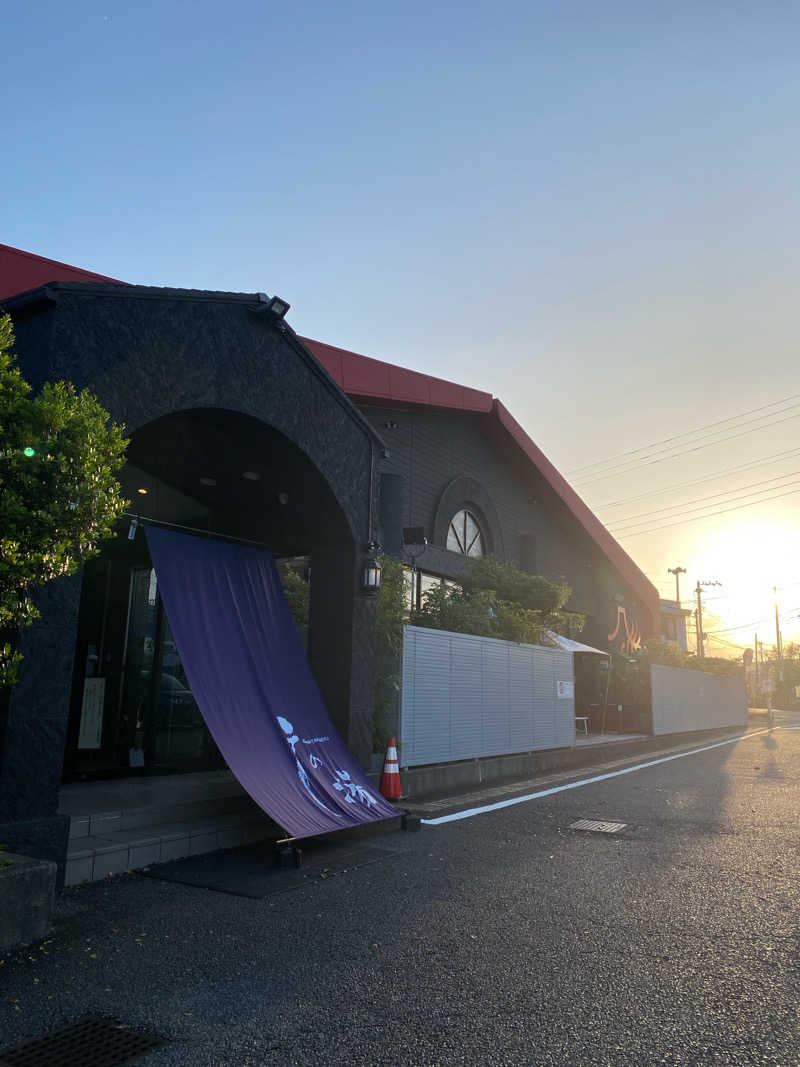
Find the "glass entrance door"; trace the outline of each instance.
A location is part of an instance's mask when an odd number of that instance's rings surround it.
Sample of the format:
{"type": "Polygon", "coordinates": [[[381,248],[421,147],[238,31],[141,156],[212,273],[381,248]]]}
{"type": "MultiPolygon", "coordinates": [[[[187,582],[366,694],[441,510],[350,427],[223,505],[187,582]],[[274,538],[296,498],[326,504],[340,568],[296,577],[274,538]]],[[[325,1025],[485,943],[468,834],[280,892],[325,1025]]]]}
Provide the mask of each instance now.
{"type": "Polygon", "coordinates": [[[206,769],[224,765],[219,752],[208,730],[190,688],[159,593],[155,570],[148,568],[133,568],[131,575],[129,612],[124,661],[124,680],[122,701],[129,726],[129,763],[131,767],[143,767],[157,773],[206,769]]]}
{"type": "Polygon", "coordinates": [[[141,546],[135,561],[121,553],[115,558],[87,565],[84,581],[69,739],[65,756],[64,776],[67,780],[207,770],[224,766],[224,762],[206,726],[190,688],[158,590],[157,576],[141,546]]]}

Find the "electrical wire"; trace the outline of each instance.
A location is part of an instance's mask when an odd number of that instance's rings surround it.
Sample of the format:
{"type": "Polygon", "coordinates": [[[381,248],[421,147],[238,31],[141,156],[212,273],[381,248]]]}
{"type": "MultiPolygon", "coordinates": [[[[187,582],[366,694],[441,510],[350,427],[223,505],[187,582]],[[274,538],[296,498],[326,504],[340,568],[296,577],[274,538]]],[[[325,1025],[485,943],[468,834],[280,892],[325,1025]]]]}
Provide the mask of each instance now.
{"type": "MultiPolygon", "coordinates": [[[[701,508],[690,508],[688,513],[695,510],[702,510],[702,502],[723,497],[731,497],[731,500],[744,499],[748,496],[757,494],[746,494],[738,498],[734,494],[763,485],[767,485],[782,479],[800,476],[800,471],[794,471],[733,489],[725,490],[699,498],[667,506],[648,512],[629,516],[618,520],[608,527],[612,530],[616,527],[630,525],[641,525],[641,523],[632,521],[638,519],[648,520],[654,516],[679,509],[689,505],[700,504],[701,508]]],[[[776,490],[787,486],[775,486],[776,490]]],[[[719,503],[727,503],[732,501],[723,500],[719,503]]],[[[757,492],[765,492],[770,490],[757,490],[757,492]]],[[[787,485],[800,484],[791,482],[787,485]]],[[[665,516],[670,519],[675,516],[665,516]]]]}
{"type": "MultiPolygon", "coordinates": [[[[774,616],[767,616],[744,624],[716,629],[708,633],[726,633],[737,630],[750,628],[755,626],[771,624],[774,620],[774,616]]],[[[800,606],[784,609],[784,614],[787,615],[794,611],[800,610],[800,606]]]]}
{"type": "MultiPolygon", "coordinates": [[[[702,425],[692,430],[683,432],[638,448],[614,455],[603,460],[593,462],[565,472],[567,476],[612,462],[619,459],[663,445],[672,443],[685,437],[689,437],[704,430],[708,430],[768,409],[800,399],[800,394],[794,394],[788,397],[766,404],[714,422],[702,425]]],[[[759,416],[763,418],[767,416],[759,416]]]]}
{"type": "MultiPolygon", "coordinates": [[[[623,528],[617,527],[610,528],[615,537],[618,533],[624,535],[638,526],[647,525],[654,516],[651,516],[635,523],[624,524],[623,528]]],[[[753,493],[747,493],[740,497],[734,497],[729,500],[720,502],[725,504],[747,499],[751,497],[774,491],[775,490],[759,490],[753,493]]],[[[698,507],[689,509],[680,515],[671,516],[664,516],[668,519],[679,518],[683,520],[684,516],[690,515],[694,512],[704,510],[714,505],[702,504],[698,507]]],[[[793,486],[800,486],[800,481],[796,482],[791,482],[781,486],[774,487],[774,489],[784,489],[793,486]]],[[[777,499],[775,497],[764,497],[765,500],[777,499]]],[[[723,512],[713,512],[712,514],[719,514],[723,512]]],[[[794,488],[793,492],[799,491],[794,488]]]]}
{"type": "Polygon", "coordinates": [[[635,530],[629,533],[625,531],[613,534],[615,538],[619,536],[632,537],[658,532],[678,526],[718,516],[787,497],[799,493],[800,489],[793,489],[786,493],[778,494],[745,504],[710,512],[707,514],[679,520],[675,522],[663,524],[643,530],[635,530]]]}
{"type": "Polygon", "coordinates": [[[700,444],[660,458],[649,458],[633,466],[622,469],[616,469],[601,473],[596,477],[592,477],[587,481],[579,480],[578,486],[582,488],[610,478],[630,474],[650,466],[657,464],[730,441],[750,434],[762,429],[769,429],[800,417],[800,413],[796,413],[784,419],[779,419],[768,424],[746,430],[708,443],[700,444]]]}
{"type": "Polygon", "coordinates": [[[619,506],[652,496],[659,495],[673,491],[677,491],[710,481],[716,480],[729,474],[757,468],[771,462],[800,455],[800,448],[794,448],[731,468],[727,468],[713,473],[693,481],[647,491],[638,495],[598,505],[592,509],[598,511],[608,508],[619,506]]]}

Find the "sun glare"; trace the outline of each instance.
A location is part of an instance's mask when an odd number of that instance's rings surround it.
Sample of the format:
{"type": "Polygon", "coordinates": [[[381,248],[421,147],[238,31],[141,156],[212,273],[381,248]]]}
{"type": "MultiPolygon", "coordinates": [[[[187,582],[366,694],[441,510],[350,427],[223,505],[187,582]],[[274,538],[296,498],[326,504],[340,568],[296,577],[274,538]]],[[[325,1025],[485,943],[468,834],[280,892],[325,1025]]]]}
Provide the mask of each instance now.
{"type": "Polygon", "coordinates": [[[777,597],[781,618],[781,628],[785,639],[794,639],[800,632],[800,536],[789,522],[740,519],[721,529],[711,532],[698,544],[696,553],[697,567],[702,568],[701,580],[716,580],[722,583],[722,588],[711,587],[704,598],[708,611],[722,620],[720,625],[745,627],[731,634],[732,638],[744,645],[753,644],[748,625],[768,642],[774,641],[774,587],[777,587],[777,597]]]}

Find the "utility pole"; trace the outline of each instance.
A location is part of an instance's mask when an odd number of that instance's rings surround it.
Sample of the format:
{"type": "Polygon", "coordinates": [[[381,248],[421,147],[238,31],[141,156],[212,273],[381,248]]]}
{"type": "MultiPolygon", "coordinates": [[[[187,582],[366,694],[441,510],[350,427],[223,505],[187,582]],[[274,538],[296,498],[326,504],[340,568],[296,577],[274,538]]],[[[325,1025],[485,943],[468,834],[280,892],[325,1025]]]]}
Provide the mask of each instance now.
{"type": "Polygon", "coordinates": [[[679,580],[680,574],[687,574],[686,569],[677,565],[675,568],[668,568],[668,574],[675,574],[676,588],[676,601],[680,609],[680,601],[679,580]]]}
{"type": "Polygon", "coordinates": [[[782,639],[780,628],[779,610],[777,596],[777,589],[776,585],[773,589],[775,600],[776,650],[776,655],[777,659],[776,666],[776,699],[781,699],[783,687],[784,673],[782,639]]]}
{"type": "Polygon", "coordinates": [[[776,640],[776,649],[778,660],[781,661],[783,657],[782,648],[782,641],[779,618],[779,611],[777,599],[777,588],[775,585],[773,589],[775,600],[774,604],[775,610],[776,640]]]}
{"type": "Polygon", "coordinates": [[[718,581],[704,581],[702,582],[698,580],[695,591],[697,600],[697,655],[699,659],[705,659],[703,626],[702,615],[702,603],[701,599],[702,591],[702,587],[717,586],[722,584],[718,581]]]}
{"type": "Polygon", "coordinates": [[[756,632],[755,637],[755,642],[754,649],[755,653],[754,660],[755,673],[754,694],[756,696],[760,693],[759,682],[758,644],[758,635],[756,632]]]}

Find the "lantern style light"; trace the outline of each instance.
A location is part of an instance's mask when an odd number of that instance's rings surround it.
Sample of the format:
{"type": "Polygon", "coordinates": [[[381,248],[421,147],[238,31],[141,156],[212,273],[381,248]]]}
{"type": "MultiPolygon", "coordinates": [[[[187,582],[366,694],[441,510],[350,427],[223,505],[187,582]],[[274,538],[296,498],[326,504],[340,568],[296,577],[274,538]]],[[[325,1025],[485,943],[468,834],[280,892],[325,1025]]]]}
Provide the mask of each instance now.
{"type": "Polygon", "coordinates": [[[377,557],[379,547],[376,542],[370,542],[367,548],[369,554],[364,565],[362,580],[362,584],[364,592],[370,594],[376,594],[380,588],[382,569],[377,557]]]}

